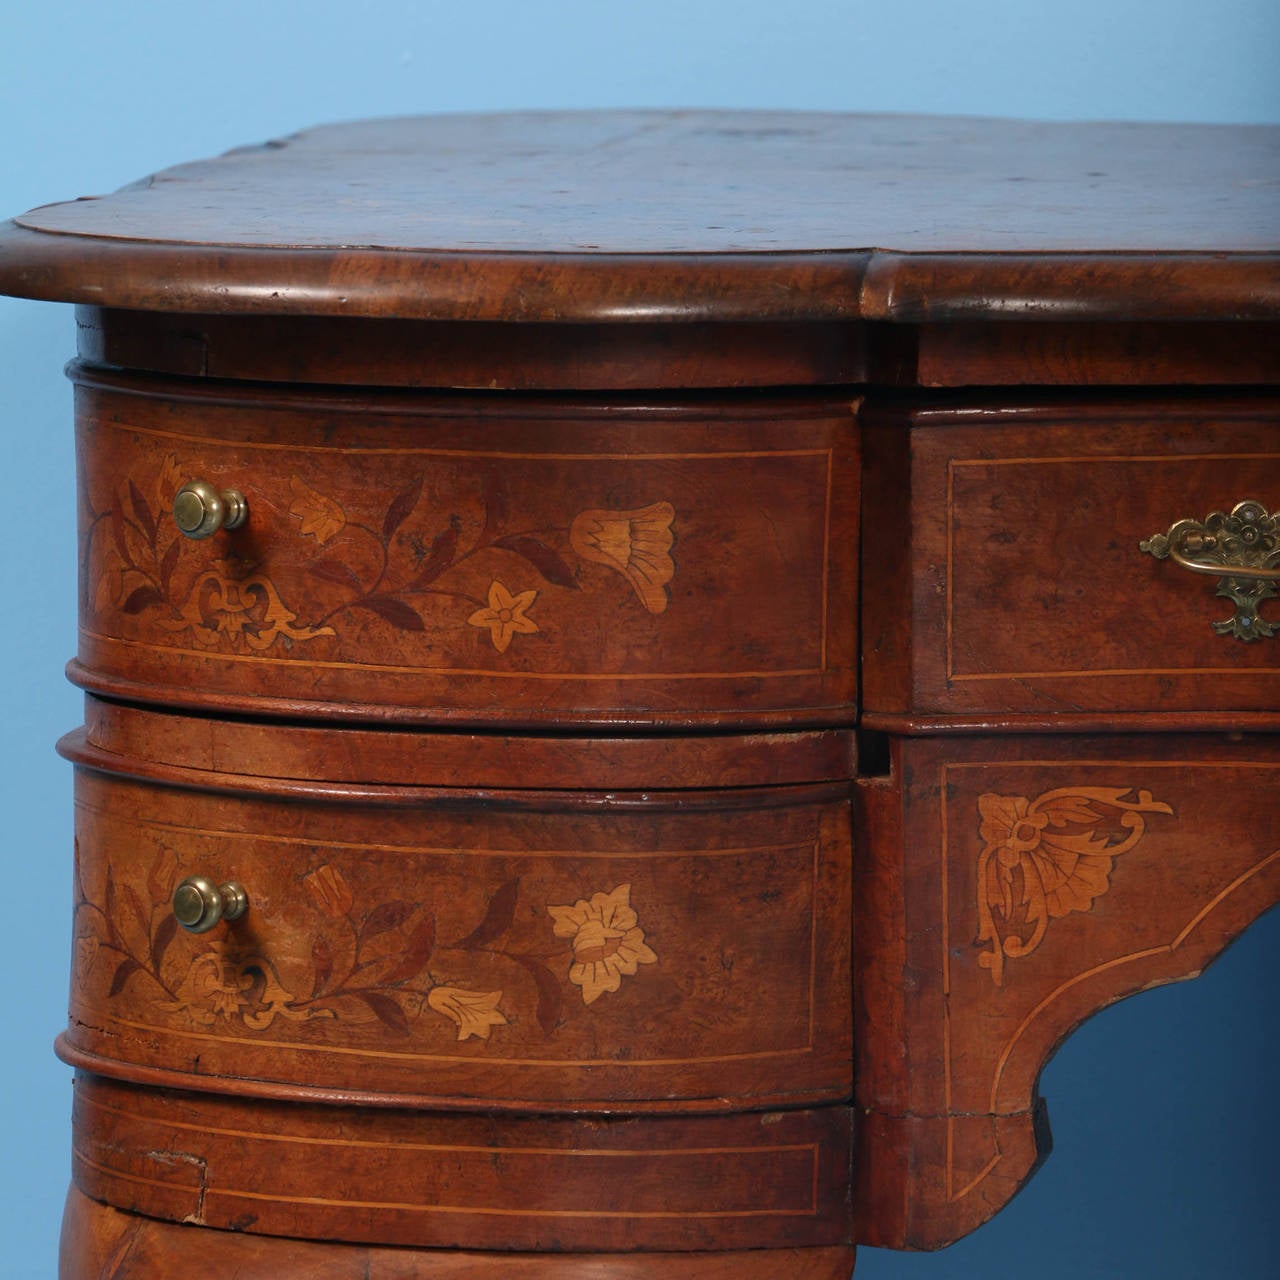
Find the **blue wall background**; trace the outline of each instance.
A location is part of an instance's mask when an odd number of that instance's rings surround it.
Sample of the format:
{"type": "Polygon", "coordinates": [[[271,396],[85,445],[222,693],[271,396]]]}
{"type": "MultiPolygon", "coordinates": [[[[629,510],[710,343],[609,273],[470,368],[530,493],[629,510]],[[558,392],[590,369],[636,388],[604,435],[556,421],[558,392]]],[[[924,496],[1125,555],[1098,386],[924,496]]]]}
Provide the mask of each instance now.
{"type": "MultiPolygon", "coordinates": [[[[97,3],[0,1],[0,214],[116,187],[161,167],[336,118],[426,111],[597,106],[743,106],[1162,120],[1280,122],[1280,5],[1274,0],[1082,0],[1067,5],[1025,0],[900,0],[896,6],[859,0],[310,0],[97,3]]],[[[858,1280],[997,1277],[1235,1280],[1280,1275],[1280,1215],[1276,1211],[1280,1105],[1268,1083],[1280,1067],[1280,913],[1271,913],[1198,982],[1154,991],[1105,1012],[1074,1035],[1043,1075],[1058,1148],[1024,1193],[990,1225],[940,1255],[911,1256],[866,1249],[859,1258],[858,1280]]],[[[54,738],[80,721],[79,697],[61,678],[74,644],[70,392],[58,373],[74,342],[69,309],[0,299],[0,422],[8,483],[0,505],[5,691],[0,727],[5,825],[6,1028],[0,1078],[5,1107],[0,1163],[0,1274],[30,1280],[53,1275],[57,1228],[68,1171],[69,1074],[49,1053],[65,1009],[68,946],[70,770],[52,754],[54,738]]]]}

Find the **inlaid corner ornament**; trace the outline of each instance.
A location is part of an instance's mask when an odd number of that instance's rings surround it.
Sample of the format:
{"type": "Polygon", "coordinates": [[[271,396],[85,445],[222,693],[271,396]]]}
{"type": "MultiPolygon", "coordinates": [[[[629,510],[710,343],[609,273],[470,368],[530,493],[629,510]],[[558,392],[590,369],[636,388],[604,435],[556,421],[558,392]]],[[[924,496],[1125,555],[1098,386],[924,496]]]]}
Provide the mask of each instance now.
{"type": "Polygon", "coordinates": [[[1280,625],[1258,616],[1260,602],[1275,597],[1280,579],[1280,512],[1270,512],[1257,500],[1244,500],[1228,513],[1213,511],[1204,520],[1180,519],[1164,534],[1156,534],[1140,543],[1140,549],[1158,559],[1169,559],[1190,572],[1219,578],[1216,594],[1231,601],[1235,607],[1234,617],[1211,623],[1219,635],[1230,635],[1245,642],[1276,635],[1280,625]]]}
{"type": "Polygon", "coordinates": [[[1094,901],[1107,892],[1114,859],[1134,848],[1146,832],[1146,813],[1173,815],[1172,808],[1141,789],[1133,800],[1132,788],[1068,787],[1047,791],[1034,799],[988,793],[979,796],[980,832],[984,845],[977,866],[979,931],[977,942],[990,948],[979,955],[979,965],[990,970],[995,984],[1003,986],[1006,960],[1024,957],[1035,951],[1044,939],[1050,920],[1093,909],[1094,901]]]}

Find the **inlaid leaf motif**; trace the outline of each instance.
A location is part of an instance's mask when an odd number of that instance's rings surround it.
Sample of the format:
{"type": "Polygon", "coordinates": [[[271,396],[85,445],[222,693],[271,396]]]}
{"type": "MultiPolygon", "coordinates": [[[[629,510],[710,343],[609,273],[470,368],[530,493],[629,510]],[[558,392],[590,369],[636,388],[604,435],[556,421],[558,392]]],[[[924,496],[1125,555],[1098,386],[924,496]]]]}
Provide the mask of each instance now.
{"type": "Polygon", "coordinates": [[[148,541],[154,543],[156,532],[156,522],[148,504],[132,478],[129,482],[129,489],[131,504],[135,518],[148,541]]]}
{"type": "Polygon", "coordinates": [[[314,974],[314,980],[312,993],[313,997],[320,994],[327,987],[333,972],[333,952],[327,940],[323,935],[317,935],[312,944],[311,955],[314,974]]]}
{"type": "Polygon", "coordinates": [[[500,528],[506,519],[508,506],[506,486],[500,473],[494,469],[485,473],[482,483],[482,497],[485,513],[484,529],[486,533],[494,529],[500,528]]]}
{"type": "Polygon", "coordinates": [[[134,589],[125,600],[122,606],[122,611],[128,615],[136,615],[148,608],[163,603],[163,597],[158,589],[148,583],[134,589]]]}
{"type": "Polygon", "coordinates": [[[573,572],[559,554],[539,540],[529,535],[511,535],[494,540],[493,545],[512,552],[524,558],[551,584],[577,590],[578,584],[573,572]]]}
{"type": "Polygon", "coordinates": [[[120,963],[115,972],[108,993],[108,998],[118,995],[124,988],[129,979],[143,967],[136,959],[129,957],[120,963]]]}
{"type": "Polygon", "coordinates": [[[352,602],[354,606],[371,610],[386,621],[401,630],[419,632],[425,629],[421,616],[410,606],[398,598],[388,595],[374,595],[352,602]]]}
{"type": "Polygon", "coordinates": [[[418,571],[405,589],[412,590],[427,586],[437,578],[453,563],[458,544],[459,532],[456,522],[451,521],[447,527],[435,537],[424,557],[418,571]]]}
{"type": "Polygon", "coordinates": [[[546,966],[533,957],[520,955],[514,957],[532,977],[537,989],[536,1019],[543,1034],[549,1036],[556,1030],[563,1008],[563,993],[560,981],[546,966]]]}
{"type": "Polygon", "coordinates": [[[378,905],[368,916],[358,932],[362,942],[379,934],[400,928],[414,911],[413,904],[402,901],[393,901],[378,905]]]}
{"type": "Polygon", "coordinates": [[[181,549],[181,538],[175,538],[166,551],[160,565],[160,581],[163,591],[168,591],[173,572],[177,564],[181,549]]]}
{"type": "Polygon", "coordinates": [[[407,1015],[399,1003],[391,997],[379,991],[365,990],[352,993],[366,1005],[377,1017],[381,1022],[398,1035],[407,1037],[409,1033],[409,1025],[407,1015]]]}
{"type": "Polygon", "coordinates": [[[155,971],[159,972],[165,954],[177,931],[178,926],[176,917],[170,911],[163,914],[159,924],[152,938],[151,950],[152,964],[155,971]]]}
{"type": "Polygon", "coordinates": [[[454,945],[458,950],[474,950],[485,946],[499,938],[509,930],[513,922],[518,898],[520,881],[518,877],[503,884],[494,894],[488,904],[485,915],[475,930],[454,945]]]}
{"type": "Polygon", "coordinates": [[[342,561],[327,558],[311,562],[307,567],[308,573],[319,579],[360,590],[360,582],[353,569],[342,561]]]}
{"type": "Polygon", "coordinates": [[[393,499],[385,514],[383,528],[383,541],[387,542],[412,511],[420,498],[423,485],[423,476],[420,475],[393,499]]]}
{"type": "Polygon", "coordinates": [[[401,962],[389,972],[384,980],[387,985],[392,986],[405,982],[414,977],[422,970],[430,959],[434,949],[436,933],[435,915],[427,914],[416,926],[405,949],[401,962]]]}

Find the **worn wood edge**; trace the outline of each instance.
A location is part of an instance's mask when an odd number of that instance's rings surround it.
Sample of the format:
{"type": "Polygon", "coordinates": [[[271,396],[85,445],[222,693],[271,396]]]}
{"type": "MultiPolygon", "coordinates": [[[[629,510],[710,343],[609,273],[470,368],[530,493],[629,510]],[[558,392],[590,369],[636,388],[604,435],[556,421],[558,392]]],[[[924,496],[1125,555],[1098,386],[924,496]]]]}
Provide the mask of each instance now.
{"type": "Polygon", "coordinates": [[[1119,252],[1008,253],[873,253],[867,263],[858,313],[861,319],[913,323],[971,320],[1118,321],[1213,319],[1217,321],[1267,320],[1280,316],[1280,253],[1119,252]]]}
{"type": "Polygon", "coordinates": [[[723,1253],[571,1254],[486,1253],[338,1244],[249,1235],[160,1221],[128,1213],[93,1200],[72,1184],[67,1197],[61,1238],[59,1280],[161,1280],[180,1275],[185,1280],[279,1280],[290,1275],[315,1280],[548,1280],[782,1280],[849,1280],[856,1256],[853,1247],[735,1251],[723,1253]]]}
{"type": "Polygon", "coordinates": [[[0,292],[33,299],[151,311],[279,315],[358,315],[418,319],[588,323],[879,320],[906,323],[982,318],[1108,320],[1259,320],[1280,317],[1280,253],[1181,252],[907,253],[858,248],[788,253],[471,253],[382,249],[281,249],[121,240],[31,229],[12,220],[0,225],[0,292]]]}
{"type": "Polygon", "coordinates": [[[830,388],[866,382],[867,327],[859,322],[823,323],[742,322],[616,325],[467,322],[340,317],[211,316],[206,314],[145,312],[82,305],[76,309],[77,352],[84,365],[193,378],[391,388],[591,394],[723,389],[734,390],[792,387],[830,388]]]}
{"type": "Polygon", "coordinates": [[[853,732],[831,729],[791,733],[627,736],[476,733],[393,728],[344,730],[353,749],[333,753],[325,726],[199,717],[85,697],[85,745],[113,756],[215,772],[227,761],[239,775],[359,784],[565,790],[565,764],[572,757],[576,790],[678,790],[808,784],[851,779],[857,770],[853,732]]]}
{"type": "Polygon", "coordinates": [[[669,715],[651,712],[581,710],[532,715],[506,713],[502,707],[453,709],[297,699],[203,691],[193,686],[139,681],[94,671],[73,658],[65,668],[66,679],[84,691],[111,700],[142,703],[162,708],[232,715],[376,726],[436,727],[442,729],[501,729],[512,732],[545,732],[550,722],[565,730],[590,730],[615,735],[678,731],[795,731],[853,727],[855,708],[845,704],[772,710],[681,712],[669,715]]]}
{"type": "Polygon", "coordinates": [[[1057,385],[993,388],[917,389],[914,394],[865,402],[861,410],[862,421],[882,431],[906,431],[919,427],[954,426],[995,427],[1046,423],[1060,425],[1079,423],[1146,424],[1166,419],[1198,421],[1210,416],[1215,423],[1253,422],[1280,407],[1275,385],[1260,386],[1175,388],[1120,386],[1078,389],[1057,385]]]}
{"type": "Polygon", "coordinates": [[[349,414],[363,425],[371,416],[404,417],[446,416],[457,421],[493,419],[503,423],[541,421],[627,422],[647,420],[709,422],[778,422],[845,417],[860,403],[860,394],[838,387],[751,389],[711,397],[683,394],[677,389],[645,389],[634,393],[551,391],[521,395],[518,401],[506,391],[483,392],[472,389],[381,387],[321,387],[215,379],[206,381],[188,376],[114,369],[71,360],[65,373],[78,386],[171,404],[184,403],[237,409],[276,408],[297,412],[321,412],[335,417],[349,414]]]}
{"type": "Polygon", "coordinates": [[[1000,1170],[976,1184],[981,1193],[969,1200],[970,1189],[962,1188],[959,1196],[948,1201],[941,1187],[927,1183],[927,1164],[955,1140],[949,1117],[898,1115],[867,1109],[857,1111],[859,1140],[854,1151],[853,1196],[855,1244],[901,1250],[937,1251],[954,1243],[988,1221],[1024,1189],[1052,1152],[1053,1142],[1045,1103],[1037,1097],[1029,1109],[1008,1115],[962,1117],[964,1121],[990,1131],[1000,1155],[1000,1170]]]}
{"type": "Polygon", "coordinates": [[[1237,736],[1280,731],[1280,710],[1234,711],[1084,711],[1078,712],[968,713],[893,712],[865,710],[858,723],[861,730],[910,737],[961,735],[1013,734],[1156,733],[1211,733],[1237,736]]]}
{"type": "Polygon", "coordinates": [[[536,812],[602,811],[684,812],[752,810],[849,799],[852,780],[793,785],[694,789],[689,791],[647,789],[619,790],[483,788],[369,784],[268,777],[164,764],[105,751],[90,744],[83,727],[63,736],[57,744],[58,753],[78,767],[111,776],[193,790],[247,796],[267,796],[311,801],[395,806],[416,805],[536,812]]]}
{"type": "Polygon", "coordinates": [[[575,1118],[656,1115],[692,1117],[768,1113],[849,1104],[848,1090],[817,1090],[785,1094],[759,1094],[713,1098],[556,1101],[516,1098],[505,1095],[493,1098],[351,1090],[289,1084],[249,1077],[211,1076],[114,1060],[81,1047],[74,1043],[74,1026],[59,1034],[53,1046],[56,1057],[70,1067],[121,1083],[260,1101],[446,1113],[575,1118]]]}

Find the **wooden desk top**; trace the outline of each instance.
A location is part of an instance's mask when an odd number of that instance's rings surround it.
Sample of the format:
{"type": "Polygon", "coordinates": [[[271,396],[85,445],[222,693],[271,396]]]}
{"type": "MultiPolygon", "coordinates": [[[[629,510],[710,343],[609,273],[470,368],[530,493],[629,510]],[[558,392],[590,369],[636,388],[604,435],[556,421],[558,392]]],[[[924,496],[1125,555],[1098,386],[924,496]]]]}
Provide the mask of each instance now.
{"type": "Polygon", "coordinates": [[[982,317],[1107,320],[1280,318],[1280,128],[1039,123],[983,119],[698,111],[462,115],[385,120],[325,127],[163,172],[109,196],[45,206],[0,227],[0,290],[25,296],[142,310],[519,321],[947,320],[982,317]]]}

